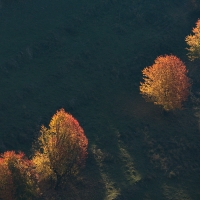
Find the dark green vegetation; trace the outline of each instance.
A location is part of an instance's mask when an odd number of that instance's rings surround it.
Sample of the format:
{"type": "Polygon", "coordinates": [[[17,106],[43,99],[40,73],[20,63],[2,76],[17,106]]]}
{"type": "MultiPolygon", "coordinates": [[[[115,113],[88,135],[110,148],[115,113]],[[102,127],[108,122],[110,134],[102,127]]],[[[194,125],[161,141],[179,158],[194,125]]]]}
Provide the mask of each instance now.
{"type": "Polygon", "coordinates": [[[186,55],[185,37],[190,33],[200,15],[200,11],[197,1],[187,0],[168,1],[150,0],[109,0],[99,1],[89,0],[85,1],[73,0],[28,0],[10,1],[10,5],[3,0],[0,6],[0,89],[1,94],[0,105],[0,148],[1,152],[8,150],[21,150],[29,154],[33,140],[37,138],[41,124],[47,125],[52,115],[62,107],[79,121],[89,141],[89,153],[85,168],[78,181],[71,181],[57,192],[50,190],[52,198],[48,197],[48,191],[44,196],[48,199],[88,199],[92,200],[113,199],[127,200],[132,199],[188,200],[199,199],[200,193],[199,187],[200,165],[200,134],[199,130],[200,122],[199,92],[200,86],[200,78],[199,61],[189,62],[186,55]],[[161,109],[150,103],[146,103],[139,93],[139,83],[142,78],[141,70],[145,67],[151,65],[157,56],[171,53],[175,55],[185,62],[189,70],[189,75],[193,82],[192,96],[185,106],[185,110],[164,114],[161,109]]]}

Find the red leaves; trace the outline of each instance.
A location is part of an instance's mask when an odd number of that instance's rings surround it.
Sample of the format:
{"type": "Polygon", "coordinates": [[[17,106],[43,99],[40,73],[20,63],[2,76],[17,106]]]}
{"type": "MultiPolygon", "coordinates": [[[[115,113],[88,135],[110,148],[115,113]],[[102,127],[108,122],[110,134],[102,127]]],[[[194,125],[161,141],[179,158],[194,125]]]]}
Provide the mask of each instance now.
{"type": "Polygon", "coordinates": [[[36,192],[37,188],[37,175],[34,169],[34,166],[32,161],[27,159],[25,155],[25,154],[21,152],[17,154],[13,151],[8,151],[3,154],[1,154],[0,163],[0,198],[7,200],[16,199],[20,197],[27,198],[28,196],[30,197],[37,196],[36,192]]]}

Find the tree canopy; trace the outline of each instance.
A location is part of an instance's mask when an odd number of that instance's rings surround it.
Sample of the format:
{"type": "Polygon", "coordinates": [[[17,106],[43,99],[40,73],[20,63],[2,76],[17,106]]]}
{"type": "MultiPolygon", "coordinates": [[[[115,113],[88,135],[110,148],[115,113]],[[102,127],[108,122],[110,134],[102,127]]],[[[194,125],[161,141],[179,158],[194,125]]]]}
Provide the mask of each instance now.
{"type": "Polygon", "coordinates": [[[38,139],[39,150],[37,150],[33,160],[41,174],[43,173],[47,176],[50,174],[54,174],[56,177],[57,186],[58,186],[62,178],[68,176],[75,176],[79,173],[80,168],[84,166],[87,155],[88,140],[87,139],[82,128],[74,117],[68,113],[63,109],[61,109],[54,114],[51,120],[48,128],[42,125],[40,133],[42,133],[38,139]]]}
{"type": "Polygon", "coordinates": [[[16,153],[13,151],[7,151],[2,154],[1,153],[0,162],[0,199],[6,200],[21,199],[19,200],[33,199],[37,198],[39,194],[39,189],[37,183],[37,175],[33,162],[26,157],[24,153],[20,152],[21,153],[16,153]]]}
{"type": "Polygon", "coordinates": [[[196,27],[193,28],[192,32],[193,34],[188,35],[185,39],[186,42],[189,47],[190,48],[186,48],[188,51],[188,58],[192,61],[198,58],[200,58],[200,19],[198,19],[198,21],[196,23],[196,27]]]}
{"type": "Polygon", "coordinates": [[[185,65],[180,59],[173,55],[167,55],[163,56],[160,56],[155,59],[155,63],[151,66],[146,68],[142,70],[144,82],[140,82],[140,92],[146,100],[154,102],[154,104],[161,105],[166,111],[176,109],[182,109],[182,102],[187,100],[189,93],[189,89],[191,85],[188,77],[187,76],[187,70],[185,65]]]}

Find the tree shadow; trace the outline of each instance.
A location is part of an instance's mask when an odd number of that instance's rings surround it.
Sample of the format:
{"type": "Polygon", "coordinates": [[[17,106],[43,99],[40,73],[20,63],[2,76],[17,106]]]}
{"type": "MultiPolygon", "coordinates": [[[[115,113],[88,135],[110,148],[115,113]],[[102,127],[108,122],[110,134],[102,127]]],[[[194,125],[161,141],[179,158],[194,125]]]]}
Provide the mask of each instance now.
{"type": "Polygon", "coordinates": [[[55,184],[53,180],[50,180],[44,183],[40,183],[40,186],[42,193],[41,199],[62,200],[89,200],[87,199],[96,200],[100,200],[105,199],[105,187],[104,183],[102,179],[101,173],[92,152],[89,152],[89,154],[86,165],[88,165],[83,169],[78,176],[73,178],[65,177],[65,179],[63,179],[62,183],[58,188],[57,190],[53,189],[55,184]]]}
{"type": "MultiPolygon", "coordinates": [[[[123,179],[127,181],[126,187],[121,186],[120,194],[117,198],[122,199],[131,199],[131,196],[137,199],[163,199],[169,199],[172,197],[176,199],[196,199],[200,195],[196,186],[200,184],[198,179],[200,170],[200,150],[199,141],[200,137],[199,132],[199,119],[195,116],[195,112],[189,103],[184,110],[170,112],[166,115],[162,113],[160,108],[144,101],[136,94],[126,96],[124,91],[123,95],[119,95],[118,101],[116,103],[111,109],[115,110],[115,119],[113,120],[117,131],[116,136],[118,139],[118,150],[115,156],[120,157],[120,146],[123,147],[130,156],[126,161],[134,161],[135,168],[139,171],[141,179],[137,181],[133,184],[129,184],[125,175],[123,179]]],[[[125,174],[129,171],[126,163],[121,160],[118,165],[121,165],[120,173],[125,174]]],[[[115,100],[118,98],[115,95],[115,100]]]]}

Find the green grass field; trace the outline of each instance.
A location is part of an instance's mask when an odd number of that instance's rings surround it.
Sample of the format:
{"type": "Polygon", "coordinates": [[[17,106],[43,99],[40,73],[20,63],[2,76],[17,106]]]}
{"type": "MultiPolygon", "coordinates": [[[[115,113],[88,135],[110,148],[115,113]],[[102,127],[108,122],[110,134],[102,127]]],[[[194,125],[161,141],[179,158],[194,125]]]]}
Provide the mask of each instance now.
{"type": "Polygon", "coordinates": [[[58,109],[63,108],[77,119],[84,130],[89,142],[88,157],[85,168],[81,174],[79,180],[69,182],[57,192],[51,190],[46,192],[44,199],[101,200],[196,200],[200,199],[199,181],[200,173],[200,131],[200,109],[198,100],[199,80],[198,61],[192,63],[187,59],[185,38],[191,31],[200,15],[200,10],[194,5],[194,1],[186,0],[182,1],[136,0],[115,0],[93,1],[64,0],[54,1],[24,0],[7,2],[3,0],[0,5],[0,90],[1,94],[0,103],[0,152],[8,150],[24,151],[27,155],[31,155],[31,147],[33,142],[37,137],[42,124],[47,126],[52,116],[58,109]],[[193,80],[193,98],[189,98],[184,110],[163,114],[162,109],[144,100],[139,93],[139,84],[142,79],[141,71],[144,67],[152,65],[155,57],[166,54],[174,54],[184,61],[189,70],[189,75],[193,80]]]}

